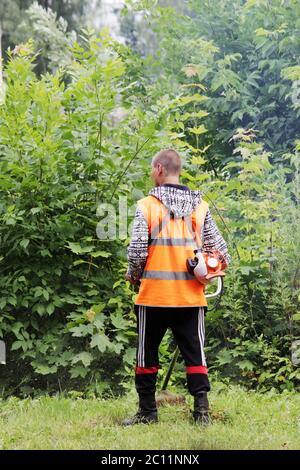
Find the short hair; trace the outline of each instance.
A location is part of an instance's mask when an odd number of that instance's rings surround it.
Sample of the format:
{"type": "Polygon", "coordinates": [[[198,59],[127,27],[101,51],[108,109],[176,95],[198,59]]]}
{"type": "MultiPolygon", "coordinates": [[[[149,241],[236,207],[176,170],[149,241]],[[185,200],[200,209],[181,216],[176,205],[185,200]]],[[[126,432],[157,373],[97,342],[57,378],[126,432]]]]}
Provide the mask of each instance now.
{"type": "Polygon", "coordinates": [[[152,163],[154,167],[155,166],[159,163],[165,168],[166,174],[167,175],[179,175],[181,171],[182,165],[181,159],[179,155],[175,150],[171,149],[164,149],[160,151],[153,157],[152,163]]]}

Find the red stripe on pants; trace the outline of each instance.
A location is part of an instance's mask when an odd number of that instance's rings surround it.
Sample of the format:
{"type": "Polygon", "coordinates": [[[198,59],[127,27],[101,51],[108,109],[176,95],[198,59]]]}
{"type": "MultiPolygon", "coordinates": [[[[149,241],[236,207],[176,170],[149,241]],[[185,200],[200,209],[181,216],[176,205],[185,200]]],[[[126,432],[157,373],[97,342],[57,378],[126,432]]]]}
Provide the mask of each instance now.
{"type": "Polygon", "coordinates": [[[200,373],[208,375],[208,371],[207,367],[203,366],[187,366],[186,369],[186,373],[189,374],[193,374],[200,373]]]}
{"type": "Polygon", "coordinates": [[[141,367],[136,367],[135,369],[135,373],[138,374],[150,374],[157,373],[158,371],[158,367],[151,367],[147,368],[141,367]]]}

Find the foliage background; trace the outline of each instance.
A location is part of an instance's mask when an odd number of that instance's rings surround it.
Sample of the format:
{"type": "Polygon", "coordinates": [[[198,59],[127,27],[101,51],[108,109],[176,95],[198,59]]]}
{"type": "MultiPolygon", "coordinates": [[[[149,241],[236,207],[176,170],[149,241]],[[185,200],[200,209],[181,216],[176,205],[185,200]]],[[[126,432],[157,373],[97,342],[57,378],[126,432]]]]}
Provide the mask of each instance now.
{"type": "MultiPolygon", "coordinates": [[[[1,391],[4,396],[12,393],[24,396],[42,391],[82,390],[95,396],[119,393],[132,386],[136,333],[132,306],[135,293],[124,280],[130,231],[109,241],[99,240],[96,235],[97,224],[104,214],[97,210],[100,203],[111,203],[118,209],[121,199],[127,197],[127,208],[119,209],[118,232],[126,213],[132,219],[136,201],[150,190],[149,164],[154,153],[162,148],[171,146],[179,151],[185,162],[182,182],[201,190],[227,243],[233,260],[226,277],[226,291],[216,309],[210,308],[207,318],[207,351],[210,373],[219,380],[231,380],[250,388],[290,390],[299,388],[300,370],[291,360],[292,346],[299,337],[300,304],[299,121],[300,96],[299,31],[299,2],[278,0],[157,2],[145,1],[127,1],[122,13],[122,29],[127,39],[124,45],[111,38],[107,28],[98,33],[90,29],[72,30],[52,13],[33,4],[27,12],[30,24],[39,25],[29,36],[25,26],[19,30],[25,41],[8,50],[4,68],[3,100],[0,109],[0,309],[0,337],[5,339],[8,349],[8,365],[0,369],[1,391]]],[[[161,345],[161,365],[167,366],[174,343],[168,334],[161,345]]],[[[178,362],[171,384],[184,385],[183,368],[178,362]]]]}

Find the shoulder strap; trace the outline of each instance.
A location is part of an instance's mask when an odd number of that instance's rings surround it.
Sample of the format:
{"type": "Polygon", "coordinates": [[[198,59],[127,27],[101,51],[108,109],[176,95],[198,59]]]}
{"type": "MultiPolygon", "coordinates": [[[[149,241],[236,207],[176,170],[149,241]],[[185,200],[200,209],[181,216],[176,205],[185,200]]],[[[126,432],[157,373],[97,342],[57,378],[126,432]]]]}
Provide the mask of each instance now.
{"type": "MultiPolygon", "coordinates": [[[[151,245],[154,239],[158,237],[160,233],[170,220],[172,218],[174,218],[174,214],[172,212],[168,211],[162,218],[160,222],[152,229],[148,239],[148,245],[151,245]]],[[[192,236],[195,241],[197,248],[198,249],[203,248],[202,247],[204,243],[204,235],[202,230],[201,239],[200,237],[194,229],[194,225],[192,221],[192,217],[193,216],[189,215],[182,218],[187,225],[188,229],[192,235],[192,236]]]]}
{"type": "MultiPolygon", "coordinates": [[[[163,216],[159,222],[151,231],[148,237],[148,245],[151,245],[154,239],[158,237],[163,228],[167,225],[171,218],[174,218],[174,214],[169,209],[165,208],[167,212],[163,216]]],[[[194,225],[192,219],[192,214],[181,217],[187,225],[188,229],[190,232],[196,244],[197,249],[201,249],[204,244],[204,232],[202,226],[202,233],[198,234],[196,230],[194,229],[194,225]]]]}
{"type": "Polygon", "coordinates": [[[184,220],[187,225],[188,229],[192,235],[197,247],[197,249],[201,249],[203,247],[204,243],[204,234],[202,229],[202,231],[201,237],[194,229],[194,225],[192,221],[192,217],[191,214],[185,217],[184,216],[184,220]]]}
{"type": "Polygon", "coordinates": [[[166,225],[167,225],[171,218],[174,218],[174,214],[171,211],[167,210],[167,212],[162,218],[160,221],[151,231],[148,238],[148,245],[151,245],[154,239],[157,238],[160,233],[166,225]]]}

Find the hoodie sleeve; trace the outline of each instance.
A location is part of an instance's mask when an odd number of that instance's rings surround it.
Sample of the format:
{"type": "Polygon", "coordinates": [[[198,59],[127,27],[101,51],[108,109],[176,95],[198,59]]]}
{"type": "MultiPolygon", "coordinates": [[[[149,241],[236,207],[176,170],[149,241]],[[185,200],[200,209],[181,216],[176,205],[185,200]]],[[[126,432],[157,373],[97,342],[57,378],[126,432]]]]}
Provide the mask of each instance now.
{"type": "Polygon", "coordinates": [[[228,265],[229,265],[231,261],[231,257],[228,251],[227,245],[224,239],[220,233],[216,224],[212,217],[210,210],[208,209],[205,219],[204,224],[204,238],[203,251],[214,250],[219,250],[223,255],[228,265]]]}
{"type": "Polygon", "coordinates": [[[130,244],[127,250],[128,268],[127,273],[132,279],[137,280],[141,277],[145,266],[148,254],[148,224],[141,209],[137,206],[134,219],[131,240],[130,244]]]}

